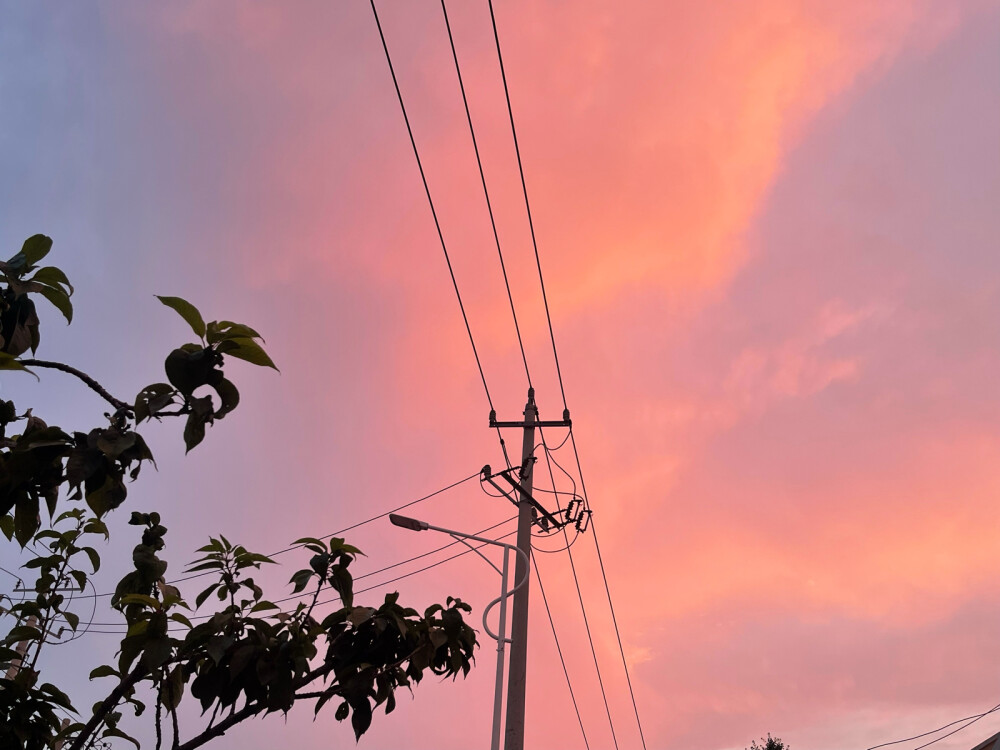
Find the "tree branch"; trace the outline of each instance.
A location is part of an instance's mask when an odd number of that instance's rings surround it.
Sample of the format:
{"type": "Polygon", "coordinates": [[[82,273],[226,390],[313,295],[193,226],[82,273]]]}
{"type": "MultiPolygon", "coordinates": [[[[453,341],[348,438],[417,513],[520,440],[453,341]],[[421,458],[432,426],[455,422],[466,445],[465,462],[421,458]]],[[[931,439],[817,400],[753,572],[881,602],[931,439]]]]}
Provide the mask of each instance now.
{"type": "MultiPolygon", "coordinates": [[[[175,748],[175,750],[193,750],[222,735],[231,727],[267,709],[266,703],[257,702],[245,705],[243,709],[231,714],[216,725],[208,728],[198,735],[175,748]]],[[[295,684],[294,689],[299,689],[328,674],[334,670],[334,662],[326,662],[305,675],[295,684]]],[[[307,697],[295,695],[296,699],[300,697],[307,697]]]]}
{"type": "Polygon", "coordinates": [[[266,704],[258,703],[253,703],[245,706],[239,711],[233,713],[213,727],[207,729],[190,740],[178,746],[175,750],[193,750],[223,734],[231,727],[257,714],[266,709],[266,704]]]}
{"type": "Polygon", "coordinates": [[[73,375],[83,382],[117,409],[132,411],[132,406],[116,398],[112,395],[94,379],[82,371],[62,363],[33,359],[20,359],[20,363],[26,366],[30,366],[54,369],[73,375]]]}
{"type": "Polygon", "coordinates": [[[118,704],[129,690],[133,688],[148,672],[145,667],[139,664],[119,684],[101,704],[81,731],[74,740],[69,750],[81,750],[87,743],[88,739],[118,704]]]}

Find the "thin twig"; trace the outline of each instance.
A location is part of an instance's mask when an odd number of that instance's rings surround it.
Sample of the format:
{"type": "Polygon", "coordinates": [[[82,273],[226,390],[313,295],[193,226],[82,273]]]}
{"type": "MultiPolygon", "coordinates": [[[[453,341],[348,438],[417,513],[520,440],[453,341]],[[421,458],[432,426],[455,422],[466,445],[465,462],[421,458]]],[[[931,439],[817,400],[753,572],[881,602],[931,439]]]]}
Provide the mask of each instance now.
{"type": "Polygon", "coordinates": [[[68,750],[81,750],[100,725],[118,704],[129,690],[135,686],[140,680],[148,674],[148,670],[140,663],[129,673],[100,705],[72,744],[68,750]]]}
{"type": "Polygon", "coordinates": [[[172,720],[173,738],[172,749],[175,750],[179,747],[179,726],[176,705],[170,710],[172,720]]]}
{"type": "Polygon", "coordinates": [[[20,363],[27,366],[55,369],[75,376],[97,393],[117,409],[122,410],[132,411],[132,406],[112,395],[92,377],[77,369],[63,363],[32,359],[20,359],[20,363]]]}

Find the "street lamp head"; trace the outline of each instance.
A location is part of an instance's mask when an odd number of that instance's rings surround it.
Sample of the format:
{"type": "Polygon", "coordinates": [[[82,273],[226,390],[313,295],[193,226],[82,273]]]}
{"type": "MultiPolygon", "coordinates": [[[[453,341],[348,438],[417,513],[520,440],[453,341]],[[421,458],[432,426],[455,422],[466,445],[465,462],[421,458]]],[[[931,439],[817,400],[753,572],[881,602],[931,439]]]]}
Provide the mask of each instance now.
{"type": "Polygon", "coordinates": [[[416,531],[428,530],[429,526],[429,523],[408,517],[390,513],[389,518],[392,524],[404,528],[416,531]]]}

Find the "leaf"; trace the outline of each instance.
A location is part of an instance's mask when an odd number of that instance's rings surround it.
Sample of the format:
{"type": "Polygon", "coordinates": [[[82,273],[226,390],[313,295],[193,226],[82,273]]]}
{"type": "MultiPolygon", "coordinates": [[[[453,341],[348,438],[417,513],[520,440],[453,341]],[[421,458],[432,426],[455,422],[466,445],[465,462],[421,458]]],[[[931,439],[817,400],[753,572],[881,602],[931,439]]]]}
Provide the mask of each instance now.
{"type": "Polygon", "coordinates": [[[184,615],[180,613],[174,613],[168,616],[170,620],[184,625],[191,630],[194,627],[191,621],[184,615]]]}
{"type": "Polygon", "coordinates": [[[108,737],[116,737],[127,741],[133,744],[137,750],[140,750],[140,745],[139,741],[123,732],[123,731],[116,728],[106,727],[102,734],[102,739],[108,737]]]}
{"type": "Polygon", "coordinates": [[[31,278],[31,281],[39,282],[56,288],[60,285],[67,287],[71,296],[74,290],[64,272],[56,267],[48,266],[38,269],[31,278]]]}
{"type": "Polygon", "coordinates": [[[28,265],[34,265],[49,253],[53,244],[52,239],[42,234],[37,234],[28,238],[24,243],[20,252],[25,258],[28,265]]]}
{"type": "Polygon", "coordinates": [[[368,607],[360,606],[353,608],[347,618],[347,619],[355,628],[372,617],[373,610],[368,607]]]}
{"type": "Polygon", "coordinates": [[[261,346],[249,338],[234,338],[224,340],[218,345],[217,350],[222,353],[257,365],[270,367],[280,372],[274,363],[261,346]]]}
{"type": "Polygon", "coordinates": [[[29,542],[40,525],[39,514],[39,504],[37,498],[29,497],[17,503],[14,516],[15,536],[22,549],[29,542]]]}
{"type": "Polygon", "coordinates": [[[207,341],[211,344],[218,343],[226,339],[239,338],[250,338],[261,339],[263,342],[263,337],[256,331],[248,326],[227,321],[213,321],[208,324],[207,329],[207,341]]]}
{"type": "Polygon", "coordinates": [[[231,656],[229,663],[229,671],[231,677],[235,677],[240,674],[257,654],[257,648],[253,645],[248,643],[244,643],[236,648],[231,656]]]}
{"type": "Polygon", "coordinates": [[[171,657],[173,651],[171,638],[166,637],[160,637],[147,639],[142,656],[140,658],[140,663],[148,669],[152,670],[165,664],[171,657]]]}
{"type": "Polygon", "coordinates": [[[135,397],[134,410],[137,424],[150,417],[155,416],[161,410],[173,403],[176,390],[168,383],[154,383],[143,388],[135,397]]]}
{"type": "Polygon", "coordinates": [[[372,712],[370,704],[366,697],[363,697],[352,704],[353,712],[351,718],[352,724],[357,740],[364,734],[371,725],[372,717],[372,712]]]}
{"type": "Polygon", "coordinates": [[[103,677],[121,677],[120,671],[119,672],[109,665],[103,665],[96,668],[90,672],[89,679],[94,680],[92,679],[103,677]]]}
{"type": "Polygon", "coordinates": [[[68,611],[64,611],[61,613],[74,632],[77,630],[79,623],[80,617],[74,613],[68,611]]]}
{"type": "Polygon", "coordinates": [[[289,582],[295,584],[292,592],[296,594],[304,590],[313,574],[312,570],[298,570],[291,578],[289,582]]]}
{"type": "Polygon", "coordinates": [[[216,368],[222,364],[223,360],[222,356],[210,348],[201,348],[196,345],[185,345],[170,352],[164,363],[165,372],[170,383],[186,396],[190,396],[198,387],[215,383],[223,375],[216,368]]]}
{"type": "Polygon", "coordinates": [[[66,319],[68,324],[72,322],[73,308],[68,294],[59,289],[47,286],[43,286],[35,291],[43,296],[61,312],[66,319]]]}
{"type": "Polygon", "coordinates": [[[97,573],[100,567],[100,556],[96,549],[88,546],[81,548],[84,553],[87,554],[93,568],[93,572],[97,573]]]}
{"type": "Polygon", "coordinates": [[[120,487],[120,483],[116,483],[115,479],[109,474],[101,486],[87,492],[86,497],[86,501],[89,507],[100,517],[119,505],[123,496],[118,498],[120,487]]]}
{"type": "Polygon", "coordinates": [[[98,533],[103,534],[106,540],[108,540],[110,535],[107,525],[103,521],[93,518],[88,520],[83,529],[85,533],[98,533]]]}
{"type": "Polygon", "coordinates": [[[159,609],[160,605],[159,601],[153,597],[147,595],[134,593],[122,596],[120,600],[123,605],[143,605],[149,608],[155,609],[159,609]]]}
{"type": "Polygon", "coordinates": [[[87,575],[83,571],[77,570],[71,570],[67,572],[76,582],[80,589],[80,591],[84,591],[87,581],[87,575]]]}
{"type": "Polygon", "coordinates": [[[50,683],[44,683],[39,687],[39,691],[49,697],[50,702],[65,709],[76,712],[68,696],[63,692],[50,683]]]}
{"type": "Polygon", "coordinates": [[[177,664],[171,671],[168,677],[163,682],[161,688],[161,697],[164,707],[169,711],[173,711],[179,704],[183,695],[184,686],[183,671],[181,665],[177,664]]]}
{"type": "Polygon", "coordinates": [[[217,583],[210,586],[198,594],[195,601],[196,608],[199,608],[205,601],[221,584],[217,583]]]}
{"type": "Polygon", "coordinates": [[[334,565],[330,571],[330,584],[340,595],[345,608],[353,606],[353,578],[347,568],[339,565],[334,565]]]}
{"type": "Polygon", "coordinates": [[[185,426],[183,436],[186,447],[187,453],[203,441],[205,434],[205,426],[213,421],[214,417],[212,409],[211,397],[206,396],[201,398],[191,398],[188,402],[191,408],[185,426]]]}
{"type": "Polygon", "coordinates": [[[218,665],[222,661],[227,651],[235,641],[231,636],[218,635],[210,638],[206,646],[206,654],[218,665]]]}
{"type": "Polygon", "coordinates": [[[235,385],[227,379],[222,378],[215,388],[220,398],[220,406],[215,415],[219,420],[238,406],[240,397],[239,392],[235,385]]]}
{"type": "Polygon", "coordinates": [[[325,546],[322,541],[316,538],[310,537],[303,537],[298,539],[293,542],[294,545],[316,545],[322,548],[325,546]]]}
{"type": "Polygon", "coordinates": [[[41,633],[38,628],[32,626],[25,625],[12,628],[4,640],[8,644],[16,643],[21,641],[36,640],[41,640],[41,633]]]}
{"type": "Polygon", "coordinates": [[[206,325],[201,314],[194,305],[179,297],[165,296],[156,295],[159,300],[165,305],[175,310],[191,327],[195,334],[204,339],[206,332],[206,325]]]}
{"type": "Polygon", "coordinates": [[[0,352],[0,370],[14,370],[26,372],[34,376],[37,380],[41,380],[36,374],[25,366],[9,353],[4,352],[0,352]]]}

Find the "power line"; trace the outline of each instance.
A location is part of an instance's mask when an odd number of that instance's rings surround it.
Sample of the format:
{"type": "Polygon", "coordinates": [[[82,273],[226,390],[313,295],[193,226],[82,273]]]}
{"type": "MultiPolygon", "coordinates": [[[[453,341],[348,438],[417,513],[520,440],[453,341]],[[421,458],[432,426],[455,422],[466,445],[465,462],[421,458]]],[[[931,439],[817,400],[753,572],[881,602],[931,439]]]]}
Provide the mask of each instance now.
{"type": "Polygon", "coordinates": [[[531,379],[522,338],[513,300],[496,224],[474,128],[468,101],[446,7],[445,0],[442,0],[441,5],[464,106],[482,185],[506,289],[525,372],[529,387],[532,387],[531,379]]]}
{"type": "MultiPolygon", "coordinates": [[[[353,577],[354,582],[383,573],[437,553],[461,543],[456,540],[428,551],[370,572],[353,577]]],[[[311,597],[314,592],[305,592],[277,599],[269,600],[272,604],[277,604],[311,597]]],[[[479,531],[477,535],[491,531],[510,522],[517,517],[513,516],[479,531]]],[[[215,613],[207,615],[199,615],[188,618],[194,620],[209,619],[215,613]]],[[[419,572],[426,570],[453,559],[448,557],[447,559],[421,569],[419,572]]],[[[119,624],[99,622],[93,624],[99,626],[111,626],[119,624]]]]}
{"type": "MultiPolygon", "coordinates": [[[[542,448],[545,456],[548,472],[552,486],[551,492],[555,497],[557,506],[561,512],[563,509],[559,499],[559,492],[557,489],[551,464],[555,463],[570,479],[573,485],[571,497],[575,498],[579,497],[576,492],[576,485],[575,481],[554,459],[550,457],[550,452],[546,444],[543,429],[538,427],[539,433],[542,439],[539,444],[542,448]]],[[[565,531],[565,525],[562,529],[566,543],[563,547],[552,550],[548,550],[532,546],[533,550],[547,554],[554,554],[569,550],[577,541],[582,533],[577,529],[575,529],[575,534],[572,540],[568,540],[565,531]]],[[[538,488],[541,491],[546,492],[550,491],[538,488]]],[[[560,445],[565,444],[565,440],[560,445]]]]}
{"type": "Polygon", "coordinates": [[[591,520],[591,526],[600,568],[606,592],[615,632],[621,656],[624,671],[642,745],[645,750],[646,746],[642,725],[640,720],[635,697],[619,628],[603,561],[597,539],[596,524],[591,520]]]}
{"type": "Polygon", "coordinates": [[[553,353],[565,413],[568,409],[554,336],[546,291],[543,278],[538,249],[526,184],[509,92],[492,0],[488,1],[492,26],[503,84],[505,97],[511,128],[530,232],[536,262],[553,353]]]}
{"type": "MultiPolygon", "coordinates": [[[[492,0],[488,2],[503,84],[504,90],[526,210],[539,279],[557,374],[564,407],[564,415],[568,415],[568,408],[551,318],[537,244],[520,150],[516,132],[516,127],[503,60],[502,53],[492,0]]],[[[644,750],[646,746],[619,630],[607,579],[595,532],[594,538],[606,591],[635,714],[644,750]]],[[[570,546],[567,538],[567,550],[595,663],[602,692],[604,694],[603,682],[588,623],[570,546]]],[[[575,457],[585,504],[589,509],[589,500],[586,492],[575,439],[571,428],[569,433],[575,457]]],[[[613,739],[617,749],[617,743],[605,694],[604,696],[605,706],[611,726],[613,739]]],[[[546,452],[547,460],[550,455],[546,452]]]]}
{"type": "MultiPolygon", "coordinates": [[[[476,477],[480,476],[480,472],[476,472],[462,479],[422,497],[404,504],[398,507],[357,523],[335,532],[323,535],[320,539],[335,537],[369,523],[387,517],[391,514],[425,501],[461,485],[476,477]]],[[[275,553],[270,556],[275,556],[301,547],[304,545],[293,545],[293,546],[275,553]]]]}
{"type": "MultiPolygon", "coordinates": [[[[461,485],[479,476],[481,472],[476,472],[445,487],[439,489],[429,494],[372,517],[353,524],[337,531],[319,536],[320,539],[335,537],[380,519],[387,517],[391,514],[425,501],[461,485]]],[[[171,585],[189,581],[212,574],[212,570],[197,573],[166,582],[171,585]]],[[[305,545],[299,544],[269,554],[268,557],[274,557],[303,547],[305,545]]],[[[100,598],[114,596],[114,591],[87,595],[83,595],[77,598],[100,598]]]]}
{"type": "MultiPolygon", "coordinates": [[[[592,520],[591,524],[596,551],[613,623],[632,704],[642,745],[645,750],[646,745],[630,675],[611,594],[602,555],[601,554],[595,525],[592,520]]],[[[569,431],[570,440],[581,485],[581,491],[589,508],[589,498],[586,488],[581,463],[573,431],[571,427],[569,431]]]]}
{"type": "MultiPolygon", "coordinates": [[[[447,563],[488,545],[484,543],[464,550],[444,559],[416,570],[353,592],[354,596],[371,591],[427,571],[447,563]]],[[[125,635],[125,631],[90,630],[90,633],[120,635],[125,635]]],[[[477,532],[478,535],[514,520],[514,516],[499,523],[477,532]]],[[[316,602],[316,606],[321,606],[335,602],[340,598],[339,595],[316,602]]],[[[427,555],[420,555],[384,569],[383,571],[406,563],[427,555]]],[[[308,595],[302,594],[274,601],[279,602],[303,598],[308,595]]],[[[494,542],[507,538],[516,534],[516,530],[496,538],[494,542]]],[[[206,619],[212,615],[204,616],[190,619],[206,619]]],[[[95,623],[95,625],[108,625],[108,623],[95,623]]],[[[433,551],[440,551],[443,547],[433,551]]],[[[357,580],[366,576],[359,576],[357,580]]],[[[453,546],[449,544],[444,547],[453,546]]]]}
{"type": "Polygon", "coordinates": [[[591,630],[574,561],[571,546],[568,539],[568,535],[563,526],[563,532],[567,542],[567,547],[566,551],[569,558],[571,570],[584,622],[586,632],[598,679],[599,686],[602,696],[615,748],[619,748],[610,710],[591,630]]]}
{"type": "Polygon", "coordinates": [[[531,558],[538,582],[543,601],[554,638],[557,651],[562,667],[571,699],[581,732],[585,746],[589,750],[590,748],[575,695],[561,647],[559,641],[550,607],[549,606],[538,566],[533,554],[531,558]]]}
{"type": "Polygon", "coordinates": [[[917,747],[913,750],[921,750],[942,740],[966,728],[972,724],[975,723],[992,711],[983,714],[983,715],[975,718],[963,725],[931,741],[917,747]]]}
{"type": "Polygon", "coordinates": [[[997,705],[985,712],[955,720],[947,724],[932,730],[913,736],[880,744],[867,748],[867,750],[875,750],[893,745],[911,741],[932,735],[937,733],[962,722],[969,722],[962,726],[915,749],[916,750],[927,747],[971,725],[971,724],[1000,709],[1000,704],[997,705]]]}
{"type": "Polygon", "coordinates": [[[370,0],[370,3],[392,79],[416,161],[435,226],[460,308],[463,319],[481,378],[491,410],[494,408],[484,373],[458,286],[444,237],[431,194],[402,95],[375,4],[374,0],[370,0]]]}

